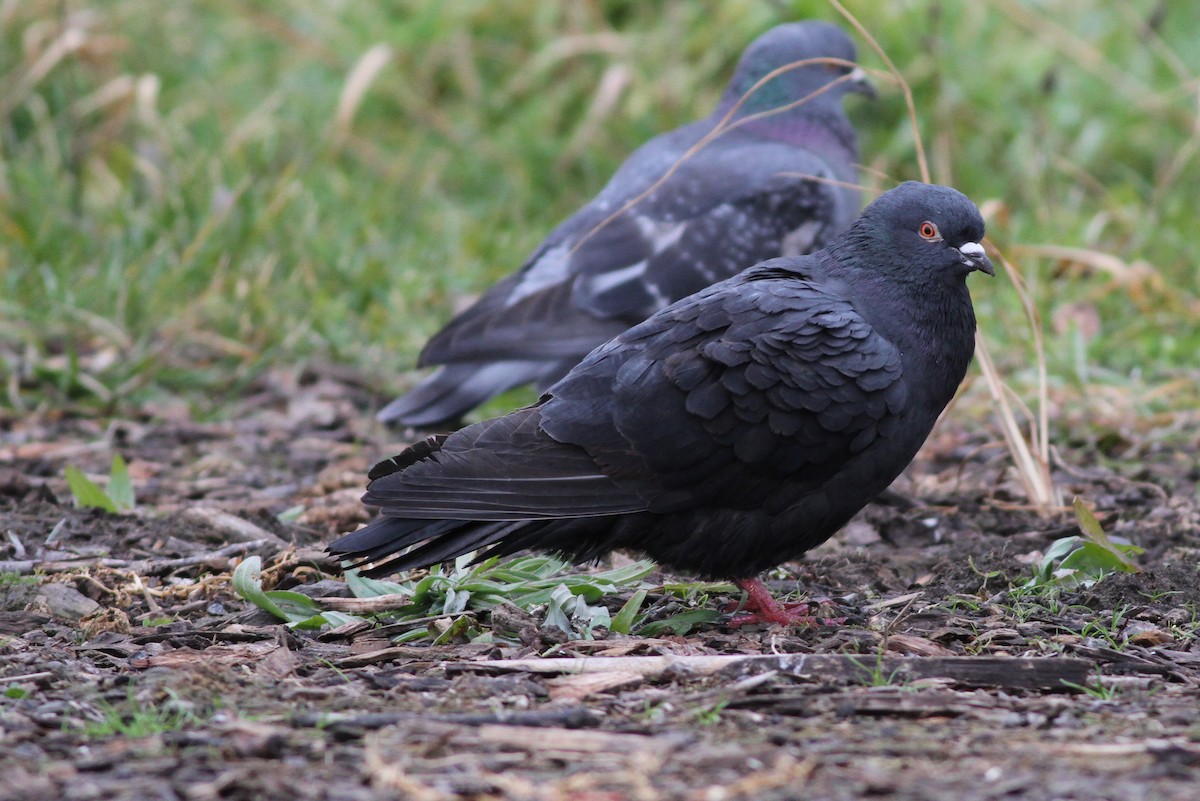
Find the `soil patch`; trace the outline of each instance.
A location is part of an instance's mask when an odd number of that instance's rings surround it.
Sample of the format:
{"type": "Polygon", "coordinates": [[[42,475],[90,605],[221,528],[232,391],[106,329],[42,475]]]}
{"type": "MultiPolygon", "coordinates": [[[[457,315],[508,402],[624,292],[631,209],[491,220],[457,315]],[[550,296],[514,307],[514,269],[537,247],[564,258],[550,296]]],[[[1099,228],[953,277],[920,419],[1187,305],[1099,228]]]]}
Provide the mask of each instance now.
{"type": "MultiPolygon", "coordinates": [[[[267,375],[226,422],[206,424],[152,412],[109,423],[70,416],[0,419],[0,665],[1,799],[621,799],[856,798],[1193,799],[1200,783],[1199,506],[1195,442],[1137,447],[1127,426],[1120,454],[1082,441],[1063,454],[1059,482],[1093,506],[1106,531],[1145,548],[1142,573],[1114,574],[1092,587],[1045,595],[1021,589],[1046,546],[1078,531],[1071,516],[1041,517],[1024,508],[991,431],[962,431],[965,414],[952,414],[886,500],[869,507],[833,541],[769,576],[776,591],[814,598],[828,624],[799,628],[730,628],[723,618],[682,634],[620,635],[598,630],[593,640],[567,640],[540,612],[505,607],[473,616],[491,642],[396,643],[393,628],[292,629],[233,594],[229,573],[246,556],[262,557],[264,585],[324,597],[348,594],[320,546],[367,518],[358,500],[368,465],[403,444],[370,425],[362,382],[317,369],[298,376],[267,375]],[[67,464],[103,478],[115,451],[127,459],[138,496],[137,510],[121,516],[75,507],[62,476],[67,464]]],[[[721,612],[738,597],[720,591],[690,602],[656,588],[645,604],[666,614],[690,603],[721,612]]],[[[630,593],[602,600],[615,615],[630,593]]],[[[681,579],[655,573],[655,586],[681,579]]]]}

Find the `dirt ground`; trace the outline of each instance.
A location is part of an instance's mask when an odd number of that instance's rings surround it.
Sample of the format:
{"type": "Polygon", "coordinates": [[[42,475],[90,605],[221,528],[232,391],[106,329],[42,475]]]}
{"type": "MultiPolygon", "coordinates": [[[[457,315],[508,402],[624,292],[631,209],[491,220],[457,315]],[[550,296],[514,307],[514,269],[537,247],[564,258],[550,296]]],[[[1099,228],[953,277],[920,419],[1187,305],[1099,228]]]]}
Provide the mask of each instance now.
{"type": "MultiPolygon", "coordinates": [[[[495,643],[394,644],[395,627],[294,631],[233,594],[229,572],[246,555],[262,556],[266,584],[319,596],[339,595],[343,586],[320,546],[367,518],[358,501],[368,465],[401,445],[371,424],[365,383],[339,370],[267,375],[234,404],[228,423],[195,424],[180,407],[151,408],[113,422],[68,415],[0,416],[0,776],[0,799],[696,799],[1196,799],[1200,790],[1200,511],[1195,417],[1093,425],[1059,424],[1060,484],[1092,505],[1105,529],[1145,548],[1142,573],[1113,575],[1094,587],[1045,598],[1013,592],[1043,548],[1077,530],[1070,515],[1042,518],[1023,507],[986,413],[960,403],[895,489],[916,503],[874,503],[834,540],[771,578],[774,589],[817,598],[833,623],[790,629],[706,624],[682,636],[641,637],[599,633],[595,640],[566,641],[536,615],[479,616],[497,634],[495,643]],[[75,507],[62,475],[67,464],[104,477],[114,450],[128,459],[139,501],[135,512],[119,516],[75,507]]],[[[615,614],[629,593],[604,600],[615,614]]],[[[705,601],[722,611],[733,595],[705,601]]]]}

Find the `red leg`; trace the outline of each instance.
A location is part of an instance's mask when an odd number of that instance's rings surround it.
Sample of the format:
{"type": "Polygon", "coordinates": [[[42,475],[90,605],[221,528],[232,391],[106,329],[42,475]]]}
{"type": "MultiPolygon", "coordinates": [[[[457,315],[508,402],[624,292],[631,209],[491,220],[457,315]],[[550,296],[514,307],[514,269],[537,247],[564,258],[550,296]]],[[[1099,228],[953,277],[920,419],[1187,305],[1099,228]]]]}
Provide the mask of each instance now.
{"type": "Polygon", "coordinates": [[[762,581],[756,578],[737,580],[733,582],[748,594],[740,613],[731,618],[729,625],[736,627],[748,624],[765,623],[786,625],[812,625],[820,623],[833,624],[833,620],[818,621],[810,612],[810,606],[805,603],[790,603],[780,604],[772,595],[762,581]]]}

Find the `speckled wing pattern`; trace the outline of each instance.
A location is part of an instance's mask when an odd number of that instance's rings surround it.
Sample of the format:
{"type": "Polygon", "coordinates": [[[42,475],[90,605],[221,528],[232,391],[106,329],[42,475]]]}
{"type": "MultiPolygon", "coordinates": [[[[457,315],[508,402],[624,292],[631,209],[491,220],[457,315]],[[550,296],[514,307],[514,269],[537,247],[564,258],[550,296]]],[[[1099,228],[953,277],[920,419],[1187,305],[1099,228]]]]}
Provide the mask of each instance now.
{"type": "Polygon", "coordinates": [[[560,378],[589,351],[669,303],[733,275],[747,266],[774,256],[804,253],[820,247],[849,223],[858,209],[857,192],[820,179],[853,180],[853,164],[836,166],[818,154],[786,143],[772,143],[735,131],[683,158],[705,128],[690,126],[651,142],[632,156],[594,200],[558,227],[519,271],[496,284],[427,343],[418,360],[418,366],[443,365],[408,394],[380,412],[381,419],[399,419],[413,425],[427,425],[455,417],[502,391],[531,381],[542,389],[560,378]],[[675,170],[661,185],[655,182],[674,166],[675,170]]]}
{"type": "MultiPolygon", "coordinates": [[[[820,158],[783,144],[767,146],[759,142],[748,148],[711,145],[685,161],[669,179],[654,187],[658,155],[650,168],[633,158],[597,198],[556,229],[519,272],[494,286],[473,308],[462,314],[427,344],[419,361],[423,365],[512,357],[583,356],[590,349],[671,302],[731,276],[750,264],[783,254],[784,245],[800,254],[821,246],[856,214],[856,197],[841,199],[835,186],[803,179],[803,174],[834,179],[834,171],[820,158]],[[623,211],[625,204],[648,190],[635,204],[623,211]]],[[[672,154],[667,167],[683,154],[672,154]]]]}

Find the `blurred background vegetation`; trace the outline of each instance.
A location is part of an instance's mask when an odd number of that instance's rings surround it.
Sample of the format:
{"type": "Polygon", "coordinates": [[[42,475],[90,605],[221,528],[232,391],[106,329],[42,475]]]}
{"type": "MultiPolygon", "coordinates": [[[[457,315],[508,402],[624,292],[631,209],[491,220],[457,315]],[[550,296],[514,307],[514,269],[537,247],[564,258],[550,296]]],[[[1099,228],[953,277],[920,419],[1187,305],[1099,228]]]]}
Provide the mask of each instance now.
{"type": "MultiPolygon", "coordinates": [[[[659,132],[709,113],[745,44],[774,24],[809,16],[845,22],[826,0],[621,1],[463,0],[454,2],[318,0],[0,0],[0,408],[16,414],[62,409],[119,413],[145,403],[185,405],[198,416],[220,416],[223,404],[274,365],[337,364],[363,375],[382,403],[402,387],[420,344],[471,294],[518,267],[551,227],[591,196],[637,145],[659,132]]],[[[910,84],[934,180],[956,186],[988,210],[990,237],[1021,269],[1042,319],[1056,403],[1102,403],[1138,414],[1195,405],[1200,293],[1196,264],[1200,201],[1200,3],[1147,0],[981,0],[977,2],[844,0],[910,84]]],[[[865,181],[874,188],[920,176],[903,93],[873,49],[858,34],[862,64],[877,71],[880,100],[847,102],[861,137],[865,181]]],[[[1032,336],[1009,280],[972,280],[981,322],[998,363],[1019,393],[1032,382],[1032,336]]]]}

